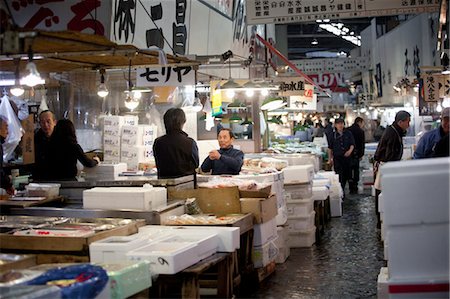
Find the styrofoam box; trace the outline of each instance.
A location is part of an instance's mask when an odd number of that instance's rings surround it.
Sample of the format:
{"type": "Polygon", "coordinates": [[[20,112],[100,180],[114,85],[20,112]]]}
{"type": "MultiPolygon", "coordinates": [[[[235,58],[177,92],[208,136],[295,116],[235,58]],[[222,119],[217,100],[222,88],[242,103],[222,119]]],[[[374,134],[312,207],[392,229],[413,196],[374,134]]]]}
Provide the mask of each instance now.
{"type": "Polygon", "coordinates": [[[136,235],[124,236],[114,236],[110,237],[94,242],[89,245],[90,258],[90,262],[95,263],[116,263],[128,260],[126,259],[126,253],[132,250],[136,249],[145,245],[151,241],[147,238],[144,238],[140,235],[134,234],[136,235]]]}
{"type": "Polygon", "coordinates": [[[153,155],[153,151],[152,147],[138,146],[122,146],[121,151],[121,158],[130,159],[128,160],[136,159],[141,162],[146,161],[148,161],[153,155]]]}
{"type": "Polygon", "coordinates": [[[140,161],[136,158],[129,159],[121,157],[121,162],[126,164],[127,166],[127,170],[132,171],[137,171],[139,169],[139,165],[140,161]]]}
{"type": "Polygon", "coordinates": [[[136,126],[138,125],[139,120],[138,116],[129,115],[125,115],[123,125],[127,125],[136,126]]]}
{"type": "Polygon", "coordinates": [[[234,176],[235,178],[240,179],[244,179],[253,180],[259,183],[273,183],[281,180],[282,178],[281,176],[282,172],[275,172],[274,173],[258,174],[254,175],[256,174],[247,175],[249,174],[243,175],[239,174],[241,175],[234,176]]]}
{"type": "Polygon", "coordinates": [[[288,244],[290,248],[311,247],[315,242],[315,234],[316,228],[314,227],[310,231],[291,233],[289,233],[288,244]]]}
{"type": "Polygon", "coordinates": [[[314,166],[315,171],[319,171],[319,160],[315,155],[311,154],[288,154],[284,155],[277,155],[273,157],[283,160],[286,160],[290,166],[297,165],[307,165],[309,164],[314,166]]]}
{"type": "Polygon", "coordinates": [[[277,238],[275,241],[275,245],[279,248],[286,247],[287,245],[287,241],[289,236],[289,232],[286,226],[277,226],[277,238]]]}
{"type": "Polygon", "coordinates": [[[449,282],[448,278],[440,280],[402,281],[400,282],[388,280],[388,285],[389,297],[387,298],[394,299],[420,299],[427,298],[425,299],[442,298],[450,298],[449,287],[449,282]]]}
{"type": "Polygon", "coordinates": [[[391,279],[412,279],[416,280],[425,279],[440,279],[449,275],[449,223],[443,224],[411,225],[407,226],[388,227],[387,237],[389,249],[388,256],[388,266],[391,279]]]}
{"type": "Polygon", "coordinates": [[[106,159],[105,157],[108,156],[115,158],[120,158],[120,146],[104,146],[104,159],[105,161],[106,159]]]}
{"type": "Polygon", "coordinates": [[[329,194],[330,193],[328,188],[324,186],[319,187],[315,187],[315,185],[312,189],[313,196],[313,200],[325,200],[328,198],[329,194]]]}
{"type": "Polygon", "coordinates": [[[255,268],[261,268],[266,266],[271,262],[275,260],[277,255],[278,255],[278,249],[276,245],[275,244],[275,240],[273,239],[260,246],[254,246],[253,249],[252,254],[252,258],[254,265],[255,268]]]}
{"type": "Polygon", "coordinates": [[[146,260],[150,262],[150,267],[152,274],[175,274],[196,263],[200,260],[196,252],[197,244],[193,242],[162,242],[156,241],[145,246],[141,247],[126,254],[128,259],[134,261],[139,261],[146,260]]]}
{"type": "Polygon", "coordinates": [[[330,198],[342,198],[343,194],[343,191],[341,185],[332,185],[329,190],[329,194],[330,198]]]}
{"type": "Polygon", "coordinates": [[[309,183],[311,182],[314,176],[314,166],[309,164],[307,165],[301,165],[289,166],[283,169],[284,179],[284,183],[287,184],[309,183]]]}
{"type": "Polygon", "coordinates": [[[286,225],[287,226],[290,233],[292,232],[293,233],[298,232],[307,231],[311,230],[314,226],[315,220],[315,211],[312,211],[308,216],[304,217],[288,217],[288,219],[286,225]]]}
{"type": "Polygon", "coordinates": [[[122,126],[122,133],[121,137],[122,139],[122,145],[141,146],[151,146],[154,140],[157,136],[157,127],[149,125],[141,125],[137,126],[122,126]]]}
{"type": "Polygon", "coordinates": [[[389,291],[388,278],[389,280],[388,273],[388,268],[386,267],[381,267],[379,275],[378,273],[377,286],[377,298],[380,299],[388,299],[389,297],[389,291]]]}
{"type": "Polygon", "coordinates": [[[326,187],[330,187],[331,185],[331,180],[329,178],[317,177],[315,176],[313,180],[313,187],[321,187],[325,186],[326,187]]]}
{"type": "Polygon", "coordinates": [[[330,179],[332,185],[333,184],[339,184],[339,176],[333,171],[319,171],[315,176],[315,178],[321,178],[319,177],[326,178],[330,179]]]}
{"type": "Polygon", "coordinates": [[[103,139],[103,142],[104,146],[111,146],[120,147],[121,142],[120,137],[121,136],[109,136],[105,135],[103,139]]]}
{"type": "Polygon", "coordinates": [[[297,217],[308,216],[313,210],[314,206],[314,202],[311,197],[310,199],[292,200],[288,200],[287,203],[287,211],[288,217],[297,217]]]}
{"type": "Polygon", "coordinates": [[[104,126],[114,126],[112,127],[122,126],[124,123],[124,117],[122,116],[105,116],[104,119],[104,126]]]}
{"type": "Polygon", "coordinates": [[[388,261],[389,252],[389,248],[387,243],[384,243],[383,246],[383,259],[386,261],[388,261]]]}
{"type": "Polygon", "coordinates": [[[107,264],[105,263],[97,264],[107,271],[110,284],[110,296],[106,298],[117,299],[127,298],[141,291],[149,288],[152,284],[152,280],[150,270],[150,265],[148,261],[144,261],[136,263],[134,262],[127,261],[120,264],[116,262],[107,264]]]}
{"type": "Polygon", "coordinates": [[[330,199],[330,211],[331,217],[341,217],[342,215],[342,202],[340,198],[332,198],[334,199],[330,199]]]}
{"type": "Polygon", "coordinates": [[[90,209],[107,209],[109,210],[120,209],[145,210],[150,211],[158,208],[167,204],[167,189],[162,187],[115,187],[101,188],[97,187],[83,191],[83,207],[90,209]]]}
{"type": "Polygon", "coordinates": [[[254,225],[254,234],[253,245],[256,246],[260,246],[264,244],[270,240],[271,239],[276,237],[277,235],[277,231],[276,220],[274,217],[273,219],[268,221],[264,223],[254,225]]]}
{"type": "Polygon", "coordinates": [[[385,223],[388,227],[395,225],[423,224],[432,223],[449,223],[449,192],[450,170],[450,158],[437,158],[385,163],[381,168],[381,181],[383,192],[384,203],[385,223]]]}
{"type": "Polygon", "coordinates": [[[300,199],[311,198],[312,196],[312,184],[308,183],[304,184],[286,185],[285,184],[284,190],[285,188],[285,192],[289,194],[290,199],[300,199]]]}
{"type": "Polygon", "coordinates": [[[278,248],[278,254],[275,260],[276,263],[279,264],[285,263],[287,259],[290,255],[290,247],[288,246],[284,246],[286,247],[282,247],[278,248]]]}
{"type": "Polygon", "coordinates": [[[147,225],[139,228],[139,233],[146,234],[151,234],[160,233],[163,231],[170,231],[170,234],[175,235],[183,235],[183,233],[189,231],[210,232],[212,231],[217,234],[219,241],[217,245],[217,252],[234,252],[235,250],[240,248],[240,230],[238,227],[196,226],[175,226],[153,225],[147,225]]]}
{"type": "Polygon", "coordinates": [[[103,129],[103,138],[108,137],[113,137],[115,136],[120,138],[121,131],[119,126],[109,126],[105,125],[103,129]]]}
{"type": "Polygon", "coordinates": [[[384,194],[380,193],[378,199],[378,212],[383,213],[384,213],[384,208],[383,195],[384,194]]]}
{"type": "Polygon", "coordinates": [[[173,236],[163,240],[163,242],[192,242],[197,243],[197,247],[196,252],[200,260],[208,257],[215,253],[216,253],[218,245],[219,239],[217,234],[213,232],[201,231],[185,231],[181,234],[177,234],[173,236]]]}

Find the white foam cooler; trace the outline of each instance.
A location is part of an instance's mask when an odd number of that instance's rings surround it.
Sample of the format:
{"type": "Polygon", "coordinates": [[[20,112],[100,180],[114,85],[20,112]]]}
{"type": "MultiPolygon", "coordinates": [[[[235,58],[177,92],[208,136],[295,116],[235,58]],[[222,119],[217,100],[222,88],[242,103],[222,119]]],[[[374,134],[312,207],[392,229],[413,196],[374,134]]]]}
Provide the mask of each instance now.
{"type": "Polygon", "coordinates": [[[286,223],[289,233],[308,231],[314,228],[315,222],[315,213],[313,210],[308,216],[304,216],[304,217],[300,216],[294,217],[292,216],[288,217],[288,219],[286,223]]]}
{"type": "Polygon", "coordinates": [[[151,241],[147,238],[145,238],[141,235],[135,234],[136,235],[124,236],[114,236],[110,237],[94,242],[89,245],[90,262],[95,263],[115,263],[127,261],[126,254],[131,251],[143,246],[149,243],[151,241]]]}
{"type": "Polygon", "coordinates": [[[290,248],[292,248],[311,247],[315,242],[316,231],[316,227],[313,227],[311,230],[302,232],[289,233],[288,244],[290,248]]]}
{"type": "Polygon", "coordinates": [[[312,184],[310,183],[302,183],[304,184],[299,184],[285,185],[284,188],[286,194],[288,194],[288,197],[293,200],[298,199],[310,198],[312,195],[312,184]]]}
{"type": "Polygon", "coordinates": [[[331,217],[341,217],[342,215],[342,200],[339,198],[332,198],[334,199],[330,199],[330,211],[331,217]]]}
{"type": "Polygon", "coordinates": [[[146,260],[150,262],[150,267],[152,274],[175,274],[196,263],[201,259],[196,252],[197,246],[196,242],[172,242],[174,241],[166,242],[162,241],[160,242],[156,241],[127,253],[127,258],[132,261],[141,261],[146,260]]]}
{"type": "Polygon", "coordinates": [[[167,189],[160,187],[111,187],[107,188],[99,187],[83,191],[83,208],[92,209],[102,209],[115,210],[120,209],[141,210],[152,211],[167,204],[167,189]]]}
{"type": "Polygon", "coordinates": [[[325,186],[313,186],[312,190],[313,196],[313,200],[326,200],[328,197],[330,193],[329,190],[329,188],[325,186]]]}
{"type": "Polygon", "coordinates": [[[316,175],[315,174],[313,181],[313,187],[330,187],[331,185],[331,180],[328,178],[323,177],[316,175]]]}
{"type": "Polygon", "coordinates": [[[284,177],[284,183],[287,184],[293,184],[310,183],[312,180],[314,176],[314,166],[309,164],[307,165],[301,165],[289,166],[283,169],[284,177]]]}
{"type": "Polygon", "coordinates": [[[277,236],[277,231],[276,220],[274,217],[273,219],[268,221],[268,222],[263,223],[254,225],[254,234],[253,245],[256,246],[260,246],[264,244],[277,236]]]}
{"type": "Polygon", "coordinates": [[[276,240],[276,236],[275,239],[270,240],[264,244],[260,246],[254,246],[253,249],[252,254],[252,258],[254,265],[255,268],[261,268],[267,266],[270,262],[275,261],[279,251],[276,245],[275,246],[276,240]]]}
{"type": "Polygon", "coordinates": [[[123,172],[127,171],[127,164],[125,163],[110,164],[106,163],[101,163],[102,164],[98,164],[96,167],[88,168],[84,168],[84,172],[86,173],[86,179],[94,178],[97,180],[115,180],[119,178],[119,174],[123,172]]]}
{"type": "Polygon", "coordinates": [[[181,234],[177,235],[166,238],[163,242],[193,242],[197,244],[196,252],[200,260],[212,255],[217,251],[218,243],[219,239],[216,233],[204,231],[185,231],[181,234]]]}
{"type": "Polygon", "coordinates": [[[287,213],[288,217],[304,217],[310,215],[314,208],[314,202],[311,197],[307,199],[293,200],[288,200],[286,204],[287,204],[287,213]]]}
{"type": "Polygon", "coordinates": [[[182,236],[186,232],[200,232],[209,233],[212,231],[216,234],[218,238],[217,249],[218,252],[234,252],[235,250],[240,248],[240,230],[238,227],[196,226],[175,226],[153,225],[148,225],[139,227],[139,234],[144,234],[149,235],[160,234],[161,232],[168,231],[173,235],[182,236]]]}

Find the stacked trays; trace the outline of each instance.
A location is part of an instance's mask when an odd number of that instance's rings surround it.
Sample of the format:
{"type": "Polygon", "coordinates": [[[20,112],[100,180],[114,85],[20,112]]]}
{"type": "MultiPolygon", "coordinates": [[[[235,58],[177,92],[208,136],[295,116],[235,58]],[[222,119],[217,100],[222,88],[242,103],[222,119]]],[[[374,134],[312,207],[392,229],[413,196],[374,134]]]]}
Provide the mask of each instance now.
{"type": "Polygon", "coordinates": [[[333,171],[328,171],[324,172],[320,172],[315,176],[313,184],[313,191],[315,200],[325,200],[329,195],[330,201],[330,209],[331,217],[338,217],[342,216],[342,202],[343,192],[340,184],[338,175],[333,171]]]}
{"type": "Polygon", "coordinates": [[[111,163],[115,164],[120,162],[121,150],[121,132],[122,126],[127,125],[138,125],[138,116],[107,116],[104,119],[103,136],[104,162],[111,163]]]}
{"type": "Polygon", "coordinates": [[[287,241],[288,247],[311,247],[315,242],[315,234],[316,228],[314,224],[315,215],[314,208],[314,201],[312,197],[312,182],[314,174],[314,169],[313,165],[299,165],[297,166],[291,166],[285,169],[285,192],[286,196],[288,220],[286,226],[289,236],[287,241]]]}
{"type": "Polygon", "coordinates": [[[157,133],[157,127],[152,125],[136,125],[134,126],[123,126],[121,133],[121,162],[127,163],[128,169],[134,171],[139,169],[139,163],[145,163],[149,162],[153,157],[153,151],[152,146],[157,133]]]}

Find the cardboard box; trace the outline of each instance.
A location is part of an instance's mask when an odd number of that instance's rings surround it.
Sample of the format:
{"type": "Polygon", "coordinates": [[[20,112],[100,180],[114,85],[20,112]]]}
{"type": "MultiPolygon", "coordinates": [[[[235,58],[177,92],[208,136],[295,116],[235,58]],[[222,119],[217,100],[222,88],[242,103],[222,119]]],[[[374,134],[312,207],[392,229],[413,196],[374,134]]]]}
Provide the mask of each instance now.
{"type": "Polygon", "coordinates": [[[175,190],[168,190],[168,199],[179,199],[196,198],[199,205],[203,213],[211,213],[219,216],[223,215],[241,213],[241,206],[238,187],[229,187],[225,188],[203,188],[197,189],[175,190]]]}
{"type": "Polygon", "coordinates": [[[277,214],[277,203],[276,196],[274,195],[267,198],[240,198],[241,212],[244,213],[252,213],[254,216],[254,223],[257,224],[263,223],[273,219],[277,214]]]}
{"type": "Polygon", "coordinates": [[[268,186],[259,190],[239,190],[240,196],[242,198],[266,198],[270,196],[271,194],[271,192],[272,186],[268,186]]]}

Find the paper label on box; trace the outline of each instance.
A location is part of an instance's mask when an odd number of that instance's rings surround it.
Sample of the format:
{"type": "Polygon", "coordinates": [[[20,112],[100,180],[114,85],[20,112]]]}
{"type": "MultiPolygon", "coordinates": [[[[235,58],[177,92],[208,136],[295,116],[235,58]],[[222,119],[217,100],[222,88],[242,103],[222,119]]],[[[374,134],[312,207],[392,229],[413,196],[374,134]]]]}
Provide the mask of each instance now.
{"type": "Polygon", "coordinates": [[[117,127],[123,125],[124,121],[123,117],[121,116],[106,116],[104,119],[104,126],[110,126],[117,127]]]}
{"type": "Polygon", "coordinates": [[[120,128],[117,126],[106,126],[105,124],[104,128],[104,132],[103,130],[104,137],[107,136],[120,136],[120,128]]]}

